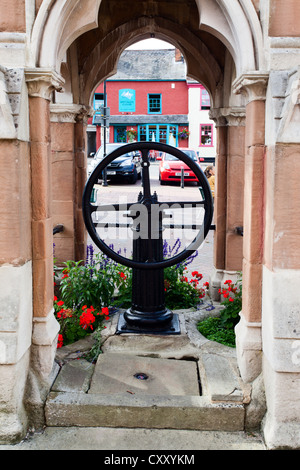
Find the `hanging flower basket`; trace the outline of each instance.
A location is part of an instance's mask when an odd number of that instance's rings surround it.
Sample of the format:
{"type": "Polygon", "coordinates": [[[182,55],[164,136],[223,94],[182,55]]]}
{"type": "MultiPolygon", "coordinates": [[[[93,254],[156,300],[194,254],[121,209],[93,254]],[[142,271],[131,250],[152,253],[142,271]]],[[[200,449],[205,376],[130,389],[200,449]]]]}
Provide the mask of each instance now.
{"type": "Polygon", "coordinates": [[[134,141],[137,137],[137,131],[135,129],[131,128],[132,129],[127,130],[126,134],[129,142],[130,142],[134,141]]]}
{"type": "Polygon", "coordinates": [[[188,139],[188,138],[190,134],[190,132],[186,129],[184,129],[178,133],[178,137],[181,139],[188,139]]]}

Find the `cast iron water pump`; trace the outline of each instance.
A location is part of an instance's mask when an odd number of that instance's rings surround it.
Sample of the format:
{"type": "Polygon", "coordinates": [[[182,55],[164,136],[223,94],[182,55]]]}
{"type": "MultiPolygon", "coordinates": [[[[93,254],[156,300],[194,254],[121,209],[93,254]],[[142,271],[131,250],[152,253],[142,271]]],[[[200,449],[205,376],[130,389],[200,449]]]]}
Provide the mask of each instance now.
{"type": "MultiPolygon", "coordinates": [[[[210,228],[213,214],[213,201],[209,185],[199,165],[183,152],[176,148],[165,144],[150,142],[139,142],[125,145],[117,149],[104,158],[93,171],[86,184],[83,195],[83,215],[85,224],[90,236],[100,250],[116,262],[128,267],[132,268],[132,305],[125,313],[120,315],[116,333],[180,334],[180,327],[178,316],[165,307],[164,288],[164,269],[184,261],[197,249],[204,240],[210,228]],[[168,153],[182,161],[191,169],[198,179],[200,199],[196,201],[177,201],[167,202],[159,201],[156,192],[151,193],[149,169],[151,163],[149,156],[150,150],[168,153]],[[95,205],[91,203],[91,197],[94,186],[102,178],[103,170],[117,158],[131,152],[140,152],[141,156],[142,187],[135,203],[95,205]],[[182,224],[181,229],[190,228],[198,230],[196,235],[188,246],[179,253],[167,259],[163,258],[163,242],[164,220],[169,217],[168,208],[184,208],[186,207],[204,210],[203,222],[199,225],[195,224],[189,227],[182,224]],[[132,245],[132,259],[115,252],[112,247],[107,245],[97,232],[97,227],[103,227],[116,226],[116,223],[98,223],[92,213],[120,211],[126,211],[126,216],[132,220],[131,224],[126,224],[134,233],[132,245]]],[[[173,228],[171,223],[168,228],[173,228]]]]}

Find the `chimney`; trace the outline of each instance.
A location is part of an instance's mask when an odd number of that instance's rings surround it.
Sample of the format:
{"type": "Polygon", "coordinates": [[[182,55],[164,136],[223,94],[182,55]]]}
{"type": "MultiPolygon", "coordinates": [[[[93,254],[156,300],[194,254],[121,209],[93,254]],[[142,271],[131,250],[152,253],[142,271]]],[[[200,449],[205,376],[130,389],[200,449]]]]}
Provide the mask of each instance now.
{"type": "Polygon", "coordinates": [[[175,48],[175,62],[181,62],[183,61],[183,57],[181,51],[177,48],[175,48]]]}

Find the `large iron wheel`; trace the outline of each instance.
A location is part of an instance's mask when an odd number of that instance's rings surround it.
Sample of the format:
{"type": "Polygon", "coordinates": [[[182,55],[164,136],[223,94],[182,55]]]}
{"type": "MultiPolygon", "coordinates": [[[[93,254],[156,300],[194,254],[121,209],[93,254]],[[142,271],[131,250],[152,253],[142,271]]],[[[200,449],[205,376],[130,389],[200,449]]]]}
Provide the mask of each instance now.
{"type": "MultiPolygon", "coordinates": [[[[196,251],[205,238],[210,228],[213,215],[213,201],[211,191],[208,182],[199,165],[195,162],[182,151],[174,147],[164,144],[152,142],[138,142],[126,145],[117,149],[103,159],[94,170],[86,184],[83,195],[83,216],[86,227],[92,239],[99,249],[116,262],[131,268],[142,269],[163,269],[179,263],[183,261],[196,251]],[[152,209],[153,204],[168,205],[174,205],[183,208],[187,203],[189,207],[202,207],[204,210],[203,224],[198,227],[199,231],[191,243],[180,253],[167,259],[161,260],[155,259],[152,254],[151,240],[149,236],[149,256],[146,262],[136,261],[117,253],[102,240],[96,230],[97,225],[92,216],[94,212],[107,211],[112,210],[116,211],[120,210],[120,204],[105,204],[95,205],[91,203],[92,190],[97,183],[106,167],[117,158],[126,153],[141,151],[142,167],[142,191],[137,202],[143,205],[147,208],[148,212],[152,209]],[[199,200],[187,201],[174,201],[170,202],[158,201],[156,197],[151,194],[151,189],[149,171],[150,162],[149,155],[150,150],[169,153],[185,163],[194,173],[198,179],[199,185],[199,200]]],[[[126,208],[129,212],[130,218],[130,211],[135,204],[133,203],[128,203],[126,208]]],[[[124,204],[121,209],[124,210],[124,204]]]]}

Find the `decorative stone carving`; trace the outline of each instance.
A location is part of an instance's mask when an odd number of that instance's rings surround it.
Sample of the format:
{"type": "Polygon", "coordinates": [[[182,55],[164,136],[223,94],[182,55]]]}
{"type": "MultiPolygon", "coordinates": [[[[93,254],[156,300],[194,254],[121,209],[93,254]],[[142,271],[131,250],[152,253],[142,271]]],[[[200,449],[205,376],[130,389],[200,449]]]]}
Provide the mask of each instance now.
{"type": "Polygon", "coordinates": [[[63,91],[64,79],[58,74],[54,71],[49,69],[26,69],[25,72],[28,91],[29,96],[34,97],[40,97],[51,101],[51,95],[54,90],[59,91],[63,91]]]}
{"type": "Polygon", "coordinates": [[[266,99],[266,91],[268,83],[269,74],[257,72],[253,72],[242,75],[233,82],[233,93],[238,94],[242,93],[248,100],[248,102],[260,100],[261,101],[266,99]]]}
{"type": "Polygon", "coordinates": [[[216,124],[216,127],[229,126],[245,126],[245,108],[241,107],[232,107],[228,108],[217,108],[219,109],[213,108],[211,109],[209,115],[210,119],[214,120],[216,124]]]}
{"type": "Polygon", "coordinates": [[[299,141],[300,108],[300,67],[297,69],[293,69],[288,75],[288,86],[287,88],[281,115],[280,124],[278,130],[277,138],[277,142],[284,143],[292,144],[293,143],[297,144],[299,141]]]}
{"type": "Polygon", "coordinates": [[[0,66],[0,125],[0,138],[5,139],[14,139],[17,135],[15,127],[12,113],[12,109],[9,101],[9,97],[7,91],[5,76],[6,70],[4,67],[0,66]]]}
{"type": "Polygon", "coordinates": [[[50,104],[50,118],[51,122],[68,122],[74,123],[80,120],[88,119],[91,113],[86,107],[79,104],[50,104]]]}

